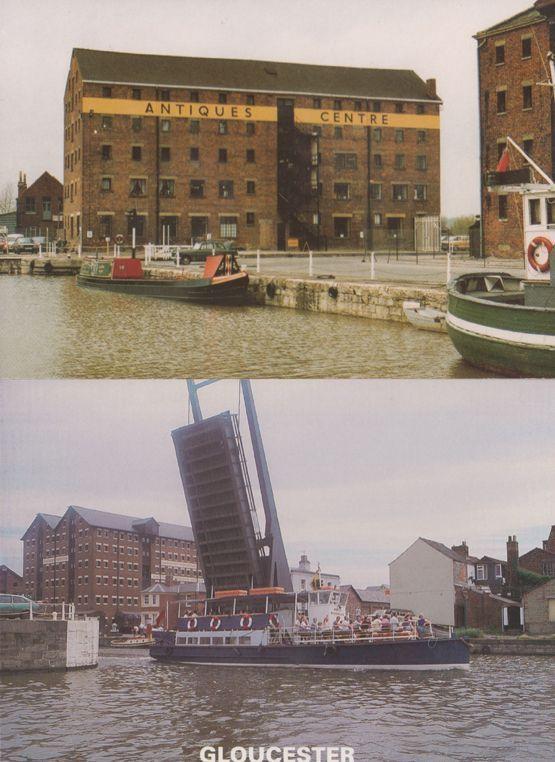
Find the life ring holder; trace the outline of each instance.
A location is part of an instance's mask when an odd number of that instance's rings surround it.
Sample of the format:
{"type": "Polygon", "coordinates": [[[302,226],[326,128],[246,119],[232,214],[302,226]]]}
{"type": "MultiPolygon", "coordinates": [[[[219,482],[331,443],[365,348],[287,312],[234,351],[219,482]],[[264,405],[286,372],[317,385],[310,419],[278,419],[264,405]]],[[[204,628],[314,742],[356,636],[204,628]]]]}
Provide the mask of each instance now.
{"type": "Polygon", "coordinates": [[[279,629],[279,620],[277,615],[273,613],[271,613],[268,620],[269,624],[272,629],[279,629]]]}
{"type": "Polygon", "coordinates": [[[530,243],[527,250],[527,259],[531,267],[538,272],[544,273],[550,270],[549,256],[554,247],[554,242],[542,236],[536,236],[530,243]],[[536,250],[542,245],[546,247],[548,256],[546,262],[542,264],[539,263],[535,257],[536,250]]]}
{"type": "Polygon", "coordinates": [[[196,617],[192,617],[188,620],[187,625],[187,630],[192,631],[196,631],[197,629],[197,619],[196,617]]]}
{"type": "Polygon", "coordinates": [[[121,234],[117,234],[115,237],[115,243],[118,245],[122,245],[124,241],[124,236],[121,234]]]}
{"type": "Polygon", "coordinates": [[[210,622],[210,629],[213,631],[217,631],[221,626],[221,621],[220,617],[216,616],[213,616],[210,622]]]}
{"type": "Polygon", "coordinates": [[[253,628],[252,627],[253,619],[251,615],[243,615],[240,620],[240,625],[241,629],[245,630],[249,630],[253,628]]]}

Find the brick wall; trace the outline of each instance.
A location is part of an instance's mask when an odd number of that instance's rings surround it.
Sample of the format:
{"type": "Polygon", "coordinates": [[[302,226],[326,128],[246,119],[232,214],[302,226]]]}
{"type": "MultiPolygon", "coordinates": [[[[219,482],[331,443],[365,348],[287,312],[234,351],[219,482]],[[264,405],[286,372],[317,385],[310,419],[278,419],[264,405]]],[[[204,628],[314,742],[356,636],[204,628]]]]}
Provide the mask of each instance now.
{"type": "Polygon", "coordinates": [[[60,235],[63,225],[61,219],[63,207],[63,186],[58,180],[46,171],[28,188],[26,182],[21,180],[18,184],[17,213],[17,231],[26,236],[45,236],[52,242],[60,235]]]}
{"type": "MultiPolygon", "coordinates": [[[[552,601],[551,606],[555,608],[555,579],[537,587],[523,596],[525,623],[526,632],[532,635],[540,635],[555,634],[555,618],[551,621],[549,616],[550,606],[549,601],[552,601]]],[[[555,617],[555,612],[554,610],[553,615],[555,617]]]]}
{"type": "Polygon", "coordinates": [[[0,620],[0,671],[31,671],[43,669],[63,669],[71,667],[94,666],[98,663],[98,619],[74,621],[18,620],[0,620]]]}

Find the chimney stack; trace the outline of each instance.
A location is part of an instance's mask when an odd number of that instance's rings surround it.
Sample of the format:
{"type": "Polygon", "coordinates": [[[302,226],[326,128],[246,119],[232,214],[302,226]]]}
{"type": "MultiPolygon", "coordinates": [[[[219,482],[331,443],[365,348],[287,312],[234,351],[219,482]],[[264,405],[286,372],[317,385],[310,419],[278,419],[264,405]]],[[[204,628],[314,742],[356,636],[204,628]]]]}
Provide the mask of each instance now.
{"type": "Polygon", "coordinates": [[[433,99],[437,99],[437,87],[435,78],[431,78],[426,80],[426,92],[428,96],[433,99]]]}
{"type": "Polygon", "coordinates": [[[19,173],[19,178],[17,188],[18,186],[18,196],[20,196],[27,189],[26,176],[21,170],[19,173]]]}
{"type": "Polygon", "coordinates": [[[467,544],[465,540],[463,540],[460,545],[456,546],[451,546],[451,549],[456,553],[457,553],[465,558],[468,558],[469,552],[467,544]]]}
{"type": "Polygon", "coordinates": [[[507,584],[511,597],[518,598],[519,596],[518,572],[519,552],[518,543],[515,535],[508,537],[507,544],[507,584]]]}

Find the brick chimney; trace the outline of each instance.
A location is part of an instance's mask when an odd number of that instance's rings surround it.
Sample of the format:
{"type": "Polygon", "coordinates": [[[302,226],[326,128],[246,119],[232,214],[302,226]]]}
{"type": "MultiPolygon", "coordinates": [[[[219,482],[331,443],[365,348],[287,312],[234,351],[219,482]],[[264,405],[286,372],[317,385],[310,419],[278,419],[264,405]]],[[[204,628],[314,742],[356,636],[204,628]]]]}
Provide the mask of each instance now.
{"type": "Polygon", "coordinates": [[[437,93],[436,78],[426,79],[426,92],[428,96],[433,99],[437,99],[437,93]]]}
{"type": "Polygon", "coordinates": [[[467,544],[465,540],[463,540],[460,545],[456,546],[451,546],[451,549],[456,553],[464,557],[464,558],[468,558],[469,552],[467,544]]]}
{"type": "Polygon", "coordinates": [[[518,543],[515,535],[508,537],[507,544],[507,586],[511,597],[518,598],[519,596],[518,572],[519,552],[518,543]]]}
{"type": "Polygon", "coordinates": [[[22,195],[26,190],[27,189],[26,174],[24,174],[21,170],[19,173],[19,178],[17,187],[18,189],[18,197],[22,195]]]}

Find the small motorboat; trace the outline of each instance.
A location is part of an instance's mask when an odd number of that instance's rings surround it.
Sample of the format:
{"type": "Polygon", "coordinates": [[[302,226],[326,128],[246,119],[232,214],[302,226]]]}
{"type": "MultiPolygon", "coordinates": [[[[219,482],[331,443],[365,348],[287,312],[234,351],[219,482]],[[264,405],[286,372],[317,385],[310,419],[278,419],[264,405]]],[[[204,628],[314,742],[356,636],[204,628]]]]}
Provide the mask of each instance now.
{"type": "Polygon", "coordinates": [[[127,648],[135,648],[142,647],[144,648],[149,647],[155,643],[154,637],[148,638],[144,636],[139,636],[135,637],[131,637],[123,639],[116,639],[110,641],[110,647],[127,648]]]}
{"type": "Polygon", "coordinates": [[[403,304],[403,311],[409,322],[418,329],[439,332],[447,332],[446,323],[446,313],[440,310],[429,307],[421,306],[420,302],[414,301],[405,301],[403,304]]]}
{"type": "Polygon", "coordinates": [[[184,269],[173,277],[167,277],[163,270],[154,269],[145,271],[140,260],[132,258],[101,258],[89,257],[84,261],[77,279],[79,286],[135,295],[205,304],[242,304],[246,300],[249,277],[246,271],[241,269],[234,253],[230,252],[206,256],[204,271],[201,276],[184,269]]]}

